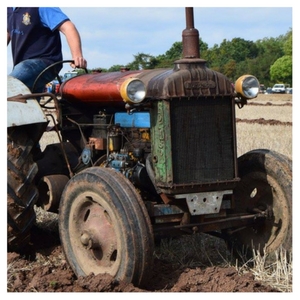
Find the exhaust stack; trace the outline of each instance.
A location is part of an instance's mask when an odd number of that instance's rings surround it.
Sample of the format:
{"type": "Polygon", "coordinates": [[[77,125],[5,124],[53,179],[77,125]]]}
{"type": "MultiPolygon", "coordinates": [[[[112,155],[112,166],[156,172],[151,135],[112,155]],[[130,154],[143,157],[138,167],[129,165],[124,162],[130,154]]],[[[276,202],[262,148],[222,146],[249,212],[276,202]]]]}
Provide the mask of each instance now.
{"type": "Polygon", "coordinates": [[[199,39],[199,34],[198,30],[194,28],[194,21],[193,8],[191,7],[187,7],[186,9],[185,7],[186,17],[186,28],[182,33],[183,55],[183,59],[200,58],[199,39]]]}

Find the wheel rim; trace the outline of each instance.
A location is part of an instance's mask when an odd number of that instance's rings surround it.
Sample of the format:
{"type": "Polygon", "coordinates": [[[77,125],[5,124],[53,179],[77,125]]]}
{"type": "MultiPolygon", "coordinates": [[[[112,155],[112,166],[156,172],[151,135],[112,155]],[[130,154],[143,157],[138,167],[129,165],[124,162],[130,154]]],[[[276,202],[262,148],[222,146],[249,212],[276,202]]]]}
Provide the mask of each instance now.
{"type": "Polygon", "coordinates": [[[86,275],[93,271],[94,274],[105,273],[115,276],[118,270],[120,263],[120,237],[115,215],[104,199],[94,193],[91,192],[87,193],[83,193],[74,200],[71,210],[69,224],[70,243],[78,263],[86,275]]]}
{"type": "Polygon", "coordinates": [[[251,228],[247,228],[237,233],[238,239],[244,243],[261,251],[265,248],[266,253],[270,253],[278,249],[284,238],[288,230],[289,224],[288,218],[289,214],[289,209],[287,204],[287,200],[282,189],[276,180],[272,177],[263,173],[257,172],[253,172],[243,177],[241,184],[236,196],[238,200],[237,212],[259,212],[264,211],[268,217],[263,223],[259,222],[251,228]]]}

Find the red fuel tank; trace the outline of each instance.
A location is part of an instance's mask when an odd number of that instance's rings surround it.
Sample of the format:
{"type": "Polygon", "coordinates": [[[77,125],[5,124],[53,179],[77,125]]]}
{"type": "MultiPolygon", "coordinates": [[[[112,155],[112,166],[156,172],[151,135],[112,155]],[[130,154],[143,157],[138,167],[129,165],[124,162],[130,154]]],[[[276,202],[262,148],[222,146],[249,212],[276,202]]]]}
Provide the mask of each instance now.
{"type": "Polygon", "coordinates": [[[88,104],[101,105],[124,106],[125,102],[123,100],[120,92],[120,88],[123,82],[130,78],[134,78],[143,71],[138,70],[136,71],[126,71],[102,73],[83,74],[72,78],[64,82],[61,86],[60,91],[62,98],[67,100],[73,102],[84,104],[88,104]]]}

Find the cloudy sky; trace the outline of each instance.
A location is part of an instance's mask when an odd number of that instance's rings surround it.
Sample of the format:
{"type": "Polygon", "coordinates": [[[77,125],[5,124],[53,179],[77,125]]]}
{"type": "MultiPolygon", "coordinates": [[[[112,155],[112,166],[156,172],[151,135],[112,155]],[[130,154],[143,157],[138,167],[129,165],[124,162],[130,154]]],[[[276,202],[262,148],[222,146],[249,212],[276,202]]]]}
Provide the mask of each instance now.
{"type": "MultiPolygon", "coordinates": [[[[88,68],[108,68],[114,65],[125,65],[134,60],[134,55],[141,53],[149,54],[155,56],[163,54],[170,49],[173,43],[182,39],[182,31],[186,28],[184,7],[134,7],[88,7],[89,1],[85,1],[87,7],[73,7],[67,6],[69,1],[65,1],[62,9],[75,24],[81,36],[84,55],[88,62],[88,68]]],[[[219,44],[225,39],[230,40],[237,37],[252,41],[286,34],[289,29],[293,27],[293,5],[285,1],[287,7],[200,7],[191,3],[194,8],[194,24],[204,42],[208,43],[209,47],[219,44]]],[[[62,35],[64,60],[71,60],[69,49],[65,40],[62,35]]],[[[11,72],[12,66],[10,47],[7,47],[7,72],[11,72]]],[[[70,70],[69,64],[65,64],[63,71],[70,70]]],[[[29,6],[39,5],[34,3],[29,6]]]]}

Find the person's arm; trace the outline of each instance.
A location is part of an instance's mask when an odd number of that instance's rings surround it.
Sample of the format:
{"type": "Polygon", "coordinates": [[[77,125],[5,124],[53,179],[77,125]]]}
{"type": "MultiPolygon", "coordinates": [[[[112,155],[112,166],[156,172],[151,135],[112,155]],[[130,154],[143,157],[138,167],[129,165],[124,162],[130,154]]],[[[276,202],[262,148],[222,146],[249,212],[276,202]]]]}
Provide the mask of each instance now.
{"type": "Polygon", "coordinates": [[[71,52],[72,58],[73,61],[74,59],[74,65],[72,65],[73,68],[77,67],[82,68],[86,68],[87,66],[87,62],[84,58],[82,53],[81,40],[79,33],[76,28],[74,24],[70,21],[66,21],[58,28],[65,36],[71,52]]]}

